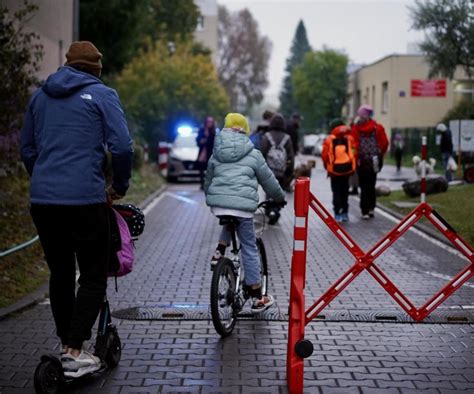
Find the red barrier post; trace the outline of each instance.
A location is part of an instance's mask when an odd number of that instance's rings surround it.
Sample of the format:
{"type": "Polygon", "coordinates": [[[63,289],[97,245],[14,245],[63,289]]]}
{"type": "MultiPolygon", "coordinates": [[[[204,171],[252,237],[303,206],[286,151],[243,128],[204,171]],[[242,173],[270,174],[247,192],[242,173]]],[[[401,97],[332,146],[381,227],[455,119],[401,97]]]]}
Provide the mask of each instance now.
{"type": "Polygon", "coordinates": [[[291,271],[290,304],[288,330],[287,371],[287,377],[288,389],[291,394],[303,392],[304,378],[304,359],[296,353],[296,344],[304,338],[305,322],[305,303],[304,294],[306,267],[308,222],[309,200],[310,194],[309,190],[310,184],[309,178],[298,178],[295,187],[294,203],[295,213],[294,236],[294,242],[291,271]]]}
{"type": "Polygon", "coordinates": [[[420,181],[421,201],[422,203],[426,202],[426,176],[427,154],[427,138],[426,136],[422,136],[421,157],[421,183],[420,181]]]}
{"type": "Polygon", "coordinates": [[[144,162],[147,163],[149,162],[149,144],[147,143],[145,143],[143,149],[144,147],[144,162]]]}
{"type": "Polygon", "coordinates": [[[168,168],[168,164],[169,144],[166,142],[159,142],[159,150],[158,148],[159,156],[158,154],[159,169],[161,174],[166,177],[167,176],[168,168]]]}

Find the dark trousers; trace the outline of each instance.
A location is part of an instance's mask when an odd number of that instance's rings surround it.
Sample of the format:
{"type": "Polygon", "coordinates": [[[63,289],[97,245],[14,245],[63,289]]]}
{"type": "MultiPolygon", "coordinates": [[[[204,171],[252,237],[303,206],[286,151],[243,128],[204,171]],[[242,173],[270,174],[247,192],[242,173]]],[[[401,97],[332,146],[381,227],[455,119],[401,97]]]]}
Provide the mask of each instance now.
{"type": "Polygon", "coordinates": [[[376,201],[376,196],[375,189],[377,174],[371,169],[362,169],[358,169],[359,184],[361,192],[360,195],[360,205],[361,211],[363,215],[367,214],[375,209],[376,201]]]}
{"type": "Polygon", "coordinates": [[[110,240],[110,228],[108,220],[108,209],[106,204],[97,204],[81,206],[61,206],[32,204],[31,213],[34,220],[51,274],[50,279],[50,297],[51,307],[56,326],[57,332],[62,344],[77,349],[81,349],[83,341],[91,339],[91,331],[99,312],[106,293],[110,240]],[[80,270],[79,287],[76,296],[76,259],[80,270]]]}
{"type": "Polygon", "coordinates": [[[400,171],[401,167],[401,164],[403,153],[402,149],[396,148],[394,154],[395,154],[396,166],[398,171],[400,171]]]}
{"type": "Polygon", "coordinates": [[[333,206],[335,215],[349,212],[348,211],[348,207],[349,185],[349,176],[331,176],[331,188],[333,195],[333,206]]]}

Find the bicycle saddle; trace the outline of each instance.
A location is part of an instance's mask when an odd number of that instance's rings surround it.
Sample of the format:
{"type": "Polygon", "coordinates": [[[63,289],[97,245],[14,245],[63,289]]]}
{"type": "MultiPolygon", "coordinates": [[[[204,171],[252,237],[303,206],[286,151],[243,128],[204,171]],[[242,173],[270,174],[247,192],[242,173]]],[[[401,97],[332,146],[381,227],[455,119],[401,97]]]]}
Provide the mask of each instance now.
{"type": "Polygon", "coordinates": [[[220,225],[230,225],[228,224],[236,225],[236,227],[239,223],[239,221],[237,217],[229,215],[224,215],[222,216],[218,216],[220,225]]]}

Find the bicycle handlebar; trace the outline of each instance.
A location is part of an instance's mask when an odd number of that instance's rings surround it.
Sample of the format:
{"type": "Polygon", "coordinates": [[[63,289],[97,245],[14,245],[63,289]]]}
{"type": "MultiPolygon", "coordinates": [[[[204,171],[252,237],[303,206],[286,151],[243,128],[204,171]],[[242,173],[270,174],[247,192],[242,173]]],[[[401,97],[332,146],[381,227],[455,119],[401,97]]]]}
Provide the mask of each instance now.
{"type": "Polygon", "coordinates": [[[281,201],[278,201],[278,202],[272,199],[268,199],[268,200],[263,201],[258,204],[258,208],[262,208],[260,207],[267,208],[273,208],[275,207],[280,208],[284,207],[287,203],[285,200],[281,201]]]}

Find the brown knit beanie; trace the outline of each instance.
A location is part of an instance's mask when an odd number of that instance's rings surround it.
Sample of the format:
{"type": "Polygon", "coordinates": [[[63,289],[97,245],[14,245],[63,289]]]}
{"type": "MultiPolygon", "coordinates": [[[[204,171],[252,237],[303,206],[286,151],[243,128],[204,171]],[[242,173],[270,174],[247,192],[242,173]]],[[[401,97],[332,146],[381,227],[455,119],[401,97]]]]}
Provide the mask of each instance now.
{"type": "Polygon", "coordinates": [[[102,70],[102,65],[101,61],[102,55],[98,50],[91,42],[87,41],[78,41],[72,43],[66,55],[66,61],[65,65],[70,66],[75,65],[79,65],[92,70],[102,70]]]}

